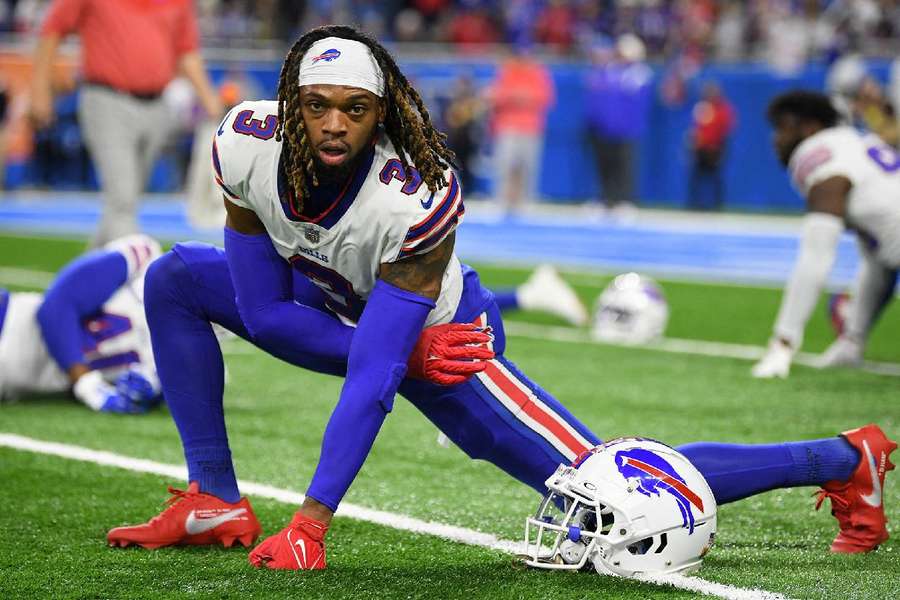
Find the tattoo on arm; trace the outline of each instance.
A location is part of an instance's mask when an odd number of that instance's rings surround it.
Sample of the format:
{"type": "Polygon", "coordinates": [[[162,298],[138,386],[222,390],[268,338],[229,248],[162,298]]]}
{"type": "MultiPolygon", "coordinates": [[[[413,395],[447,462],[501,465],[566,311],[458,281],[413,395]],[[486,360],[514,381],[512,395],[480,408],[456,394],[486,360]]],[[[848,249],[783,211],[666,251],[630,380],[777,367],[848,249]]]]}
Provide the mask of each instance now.
{"type": "Polygon", "coordinates": [[[382,263],[380,270],[379,277],[390,284],[405,290],[417,293],[436,301],[440,293],[443,275],[452,256],[455,242],[455,231],[435,248],[425,254],[413,256],[394,263],[382,263]]]}

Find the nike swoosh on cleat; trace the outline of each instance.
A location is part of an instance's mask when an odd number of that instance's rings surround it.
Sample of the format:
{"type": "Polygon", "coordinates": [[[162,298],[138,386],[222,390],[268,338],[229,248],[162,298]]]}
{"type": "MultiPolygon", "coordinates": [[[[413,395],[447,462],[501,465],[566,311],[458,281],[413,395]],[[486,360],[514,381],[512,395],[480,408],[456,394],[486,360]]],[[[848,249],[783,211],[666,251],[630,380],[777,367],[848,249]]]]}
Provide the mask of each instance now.
{"type": "Polygon", "coordinates": [[[222,524],[235,519],[247,512],[247,508],[241,508],[228,511],[214,517],[204,518],[199,518],[195,516],[195,511],[191,511],[185,521],[185,529],[187,534],[191,535],[195,535],[206,532],[222,524]]]}
{"type": "Polygon", "coordinates": [[[305,540],[301,538],[296,541],[295,545],[299,546],[303,557],[302,569],[307,567],[307,556],[305,544],[305,540]]]}
{"type": "Polygon", "coordinates": [[[872,490],[871,494],[860,494],[862,500],[873,507],[877,507],[881,506],[882,500],[882,489],[875,460],[867,442],[863,440],[863,446],[866,456],[866,458],[872,480],[872,490]]]}

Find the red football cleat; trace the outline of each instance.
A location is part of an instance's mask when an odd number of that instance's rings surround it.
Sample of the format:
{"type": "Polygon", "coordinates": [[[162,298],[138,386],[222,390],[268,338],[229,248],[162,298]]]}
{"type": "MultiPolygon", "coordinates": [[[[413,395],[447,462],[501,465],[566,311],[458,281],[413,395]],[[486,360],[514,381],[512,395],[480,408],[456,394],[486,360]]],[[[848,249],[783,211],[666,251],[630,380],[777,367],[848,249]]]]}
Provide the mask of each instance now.
{"type": "Polygon", "coordinates": [[[326,568],[326,556],[324,540],[328,527],[323,523],[297,512],[289,525],[277,534],[269,537],[252,550],[248,558],[253,567],[264,567],[272,569],[319,570],[326,568]]]}
{"type": "Polygon", "coordinates": [[[250,546],[261,533],[261,527],[247,499],[243,497],[238,503],[228,503],[215,496],[200,492],[197,482],[191,482],[187,491],[167,488],[173,496],[166,501],[171,506],[145,524],[113,528],[107,535],[108,545],[125,547],[134,544],[150,549],[173,545],[211,545],[220,544],[230,548],[236,540],[246,547],[250,546]]]}
{"type": "Polygon", "coordinates": [[[897,443],[888,439],[877,425],[872,424],[840,434],[859,451],[861,458],[859,465],[847,482],[831,481],[826,483],[818,493],[817,511],[826,497],[831,498],[832,512],[839,522],[840,531],[831,546],[831,551],[838,553],[855,553],[871,551],[889,538],[884,511],[882,493],[886,472],[895,468],[888,458],[897,447],[897,443]]]}

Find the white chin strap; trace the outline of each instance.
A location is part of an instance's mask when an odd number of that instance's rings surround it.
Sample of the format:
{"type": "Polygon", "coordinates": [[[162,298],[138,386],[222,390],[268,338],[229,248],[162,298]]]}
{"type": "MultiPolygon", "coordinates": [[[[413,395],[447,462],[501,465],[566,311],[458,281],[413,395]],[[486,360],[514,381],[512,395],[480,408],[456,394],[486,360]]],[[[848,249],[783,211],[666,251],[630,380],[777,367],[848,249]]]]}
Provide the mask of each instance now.
{"type": "Polygon", "coordinates": [[[330,37],[315,42],[301,59],[298,82],[299,86],[318,84],[340,85],[365,89],[382,98],[385,91],[384,75],[368,47],[361,42],[335,37],[330,37]]]}

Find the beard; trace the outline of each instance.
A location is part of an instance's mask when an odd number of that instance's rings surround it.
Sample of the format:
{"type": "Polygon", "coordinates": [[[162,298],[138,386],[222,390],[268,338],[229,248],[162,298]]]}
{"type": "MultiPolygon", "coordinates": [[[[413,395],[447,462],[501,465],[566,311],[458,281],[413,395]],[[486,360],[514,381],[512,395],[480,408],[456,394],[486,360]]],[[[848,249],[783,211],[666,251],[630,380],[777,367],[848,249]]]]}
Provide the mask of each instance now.
{"type": "Polygon", "coordinates": [[[320,185],[329,185],[342,183],[352,174],[358,161],[358,157],[354,157],[341,165],[335,166],[326,165],[322,163],[318,156],[313,156],[314,167],[317,179],[320,185]]]}
{"type": "Polygon", "coordinates": [[[334,166],[323,163],[319,157],[317,152],[313,152],[313,161],[315,173],[318,180],[319,184],[325,186],[341,184],[345,182],[355,171],[364,153],[360,150],[356,155],[349,157],[343,164],[334,166]]]}

